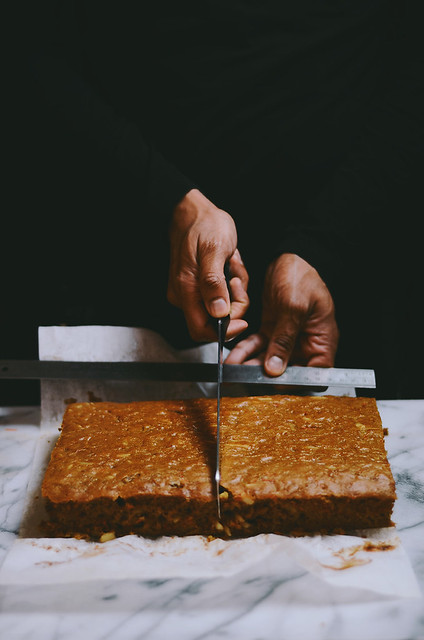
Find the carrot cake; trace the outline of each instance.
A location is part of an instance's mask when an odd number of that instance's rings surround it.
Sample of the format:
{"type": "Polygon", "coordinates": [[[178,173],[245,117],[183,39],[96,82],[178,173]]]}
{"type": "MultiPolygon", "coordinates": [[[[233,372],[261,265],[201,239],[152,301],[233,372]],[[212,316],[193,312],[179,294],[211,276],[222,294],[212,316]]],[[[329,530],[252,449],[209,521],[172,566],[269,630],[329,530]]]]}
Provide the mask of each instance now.
{"type": "Polygon", "coordinates": [[[98,402],[70,404],[66,409],[59,438],[55,446],[43,481],[42,492],[48,514],[47,535],[85,537],[91,539],[136,534],[149,537],[168,535],[184,536],[197,534],[230,537],[252,536],[261,533],[300,534],[316,532],[340,532],[358,529],[390,526],[395,496],[395,486],[385,449],[383,428],[375,400],[371,398],[273,395],[235,398],[224,397],[221,402],[221,516],[218,520],[215,484],[216,432],[216,401],[212,399],[149,401],[125,403],[98,402]]]}

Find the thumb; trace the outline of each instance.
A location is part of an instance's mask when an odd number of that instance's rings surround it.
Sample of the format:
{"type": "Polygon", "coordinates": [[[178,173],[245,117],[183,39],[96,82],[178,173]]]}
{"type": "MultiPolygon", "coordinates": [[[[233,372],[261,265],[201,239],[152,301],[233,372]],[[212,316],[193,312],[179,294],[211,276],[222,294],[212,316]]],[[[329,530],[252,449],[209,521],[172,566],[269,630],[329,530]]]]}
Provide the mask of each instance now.
{"type": "Polygon", "coordinates": [[[230,296],[224,271],[224,266],[227,259],[222,255],[217,254],[208,256],[200,263],[199,278],[199,289],[206,309],[211,316],[217,318],[227,316],[230,312],[230,296]]]}
{"type": "Polygon", "coordinates": [[[285,371],[296,343],[297,337],[299,333],[301,325],[300,318],[287,313],[280,316],[279,320],[274,329],[269,341],[264,361],[264,366],[266,374],[272,376],[280,375],[285,371]]]}

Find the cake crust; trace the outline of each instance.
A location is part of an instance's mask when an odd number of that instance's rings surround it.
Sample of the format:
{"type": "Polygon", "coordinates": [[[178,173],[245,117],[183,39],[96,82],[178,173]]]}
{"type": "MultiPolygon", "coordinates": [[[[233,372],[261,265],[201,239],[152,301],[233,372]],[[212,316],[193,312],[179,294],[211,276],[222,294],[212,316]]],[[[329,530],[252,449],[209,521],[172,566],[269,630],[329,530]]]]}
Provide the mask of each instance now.
{"type": "Polygon", "coordinates": [[[100,538],[106,531],[118,536],[132,533],[153,537],[164,535],[208,535],[240,537],[266,533],[302,533],[343,531],[391,525],[391,514],[396,495],[394,481],[387,458],[381,421],[375,399],[328,396],[282,396],[224,397],[221,404],[221,450],[222,518],[218,522],[214,479],[216,444],[216,401],[211,399],[156,401],[121,403],[100,402],[70,404],[65,412],[60,435],[43,480],[42,493],[49,516],[48,535],[100,538]]]}

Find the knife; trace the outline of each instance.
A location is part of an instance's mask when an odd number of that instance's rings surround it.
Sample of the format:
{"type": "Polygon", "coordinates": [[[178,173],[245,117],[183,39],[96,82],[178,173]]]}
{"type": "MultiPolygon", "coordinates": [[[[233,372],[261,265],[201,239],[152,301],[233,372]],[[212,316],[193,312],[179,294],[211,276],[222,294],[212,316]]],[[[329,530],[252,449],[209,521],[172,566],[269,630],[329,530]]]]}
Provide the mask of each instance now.
{"type": "Polygon", "coordinates": [[[217,321],[218,348],[217,371],[217,420],[216,443],[216,469],[215,478],[217,502],[218,520],[221,518],[220,499],[220,416],[221,394],[221,387],[223,379],[223,351],[227,329],[230,321],[230,314],[224,318],[218,318],[217,321]]]}
{"type": "MultiPolygon", "coordinates": [[[[217,382],[217,363],[173,362],[100,362],[45,360],[1,359],[0,364],[0,379],[46,379],[105,380],[116,381],[127,380],[177,382],[217,382]]],[[[298,366],[289,366],[281,376],[270,377],[265,374],[261,365],[233,365],[223,364],[222,369],[222,383],[251,384],[257,386],[280,385],[285,386],[326,387],[331,386],[357,388],[376,388],[375,372],[371,369],[329,368],[298,366]]]]}

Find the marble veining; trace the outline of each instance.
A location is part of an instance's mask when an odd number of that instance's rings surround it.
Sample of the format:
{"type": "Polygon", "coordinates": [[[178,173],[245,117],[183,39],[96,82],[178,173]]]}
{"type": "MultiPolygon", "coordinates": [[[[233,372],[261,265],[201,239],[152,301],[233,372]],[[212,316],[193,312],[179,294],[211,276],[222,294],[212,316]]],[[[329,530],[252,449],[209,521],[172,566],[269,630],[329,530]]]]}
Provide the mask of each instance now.
{"type": "MultiPolygon", "coordinates": [[[[119,576],[110,580],[39,586],[1,586],[0,638],[42,640],[141,640],[201,640],[424,640],[424,598],[396,598],[379,596],[363,590],[336,588],[304,570],[293,560],[281,574],[270,562],[264,563],[261,573],[208,579],[119,580],[119,576]]],[[[379,401],[383,423],[389,430],[386,445],[397,487],[398,499],[393,513],[397,531],[424,594],[424,400],[379,401]]],[[[39,410],[0,408],[0,564],[18,534],[35,447],[39,434],[39,410]]]]}

